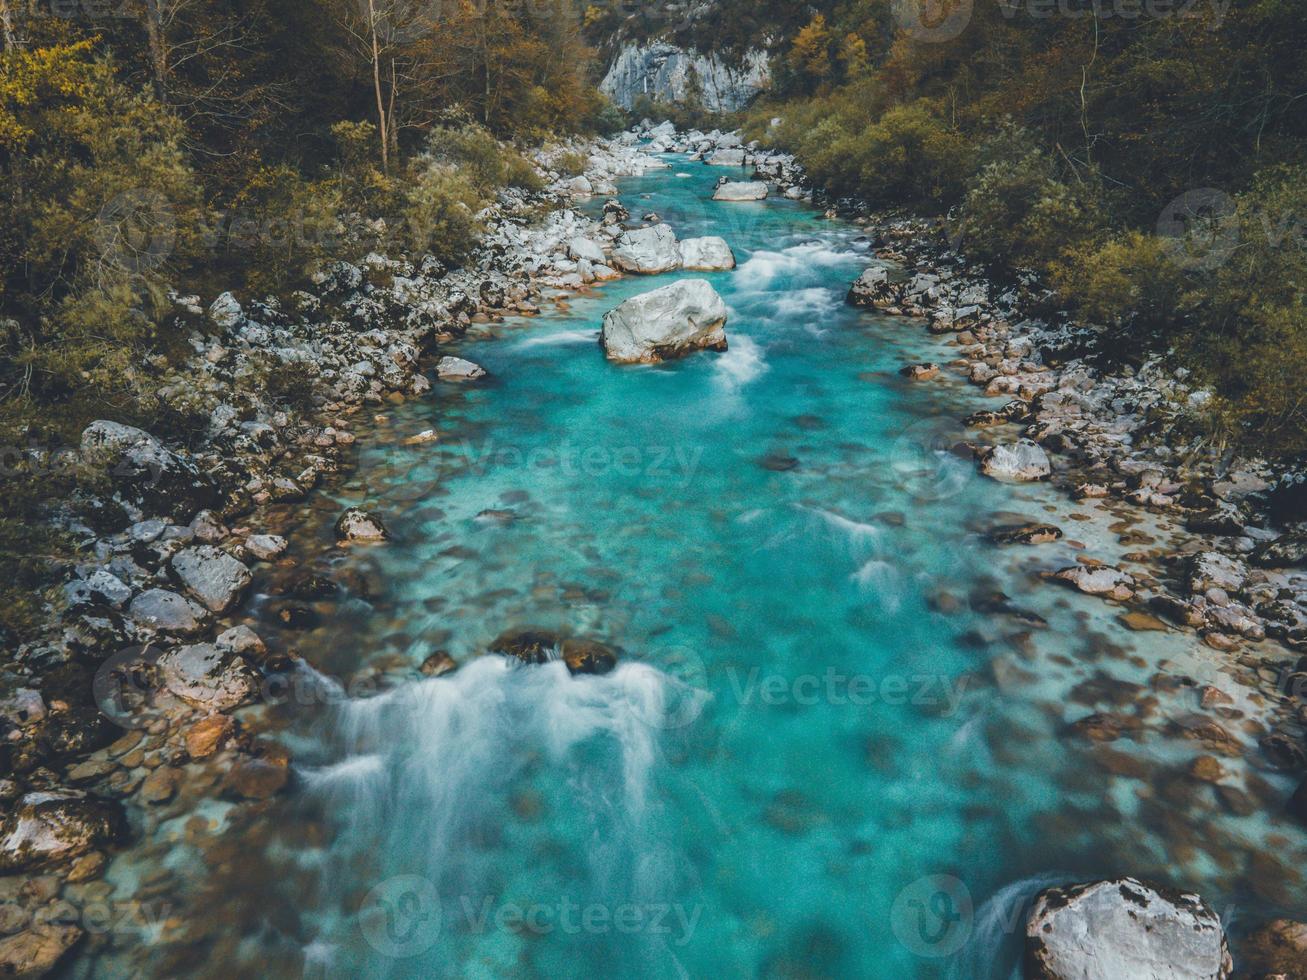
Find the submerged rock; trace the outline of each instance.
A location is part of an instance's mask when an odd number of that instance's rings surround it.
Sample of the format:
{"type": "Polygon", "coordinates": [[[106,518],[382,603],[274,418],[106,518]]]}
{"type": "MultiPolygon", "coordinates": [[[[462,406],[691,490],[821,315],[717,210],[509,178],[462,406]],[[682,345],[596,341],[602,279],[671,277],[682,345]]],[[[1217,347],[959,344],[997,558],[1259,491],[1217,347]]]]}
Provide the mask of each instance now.
{"type": "Polygon", "coordinates": [[[744,181],[732,182],[728,181],[717,187],[713,194],[713,200],[721,202],[746,202],[764,200],[768,195],[768,185],[761,181],[744,181]]]}
{"type": "Polygon", "coordinates": [[[1241,946],[1240,969],[1252,976],[1278,976],[1296,980],[1307,976],[1307,924],[1285,919],[1278,919],[1269,923],[1249,936],[1241,946]]]}
{"type": "Polygon", "coordinates": [[[622,233],[612,254],[611,264],[617,268],[630,273],[655,274],[666,272],[679,268],[681,261],[681,254],[674,231],[666,225],[659,224],[652,227],[635,229],[622,233]]]}
{"type": "Polygon", "coordinates": [[[359,508],[351,508],[343,513],[336,523],[335,532],[338,541],[380,541],[388,538],[389,534],[381,519],[359,508]]]}
{"type": "Polygon", "coordinates": [[[608,359],[623,363],[650,363],[681,356],[697,349],[726,350],[727,341],[724,329],[727,318],[727,309],[721,297],[706,280],[699,279],[682,280],[630,299],[604,315],[601,341],[608,359]]]}
{"type": "Polygon", "coordinates": [[[1055,525],[1043,523],[1028,523],[1017,525],[996,527],[987,533],[988,540],[996,544],[1023,544],[1030,545],[1047,543],[1060,539],[1064,533],[1055,525]]]}
{"type": "Polygon", "coordinates": [[[688,270],[703,271],[726,271],[736,268],[736,257],[725,239],[718,236],[708,236],[681,241],[680,246],[683,268],[688,270]]]}
{"type": "Polygon", "coordinates": [[[1025,976],[1031,980],[1220,980],[1231,976],[1232,962],[1218,916],[1197,896],[1158,888],[1129,878],[1046,889],[1037,897],[1026,926],[1025,976]]]}
{"type": "Polygon", "coordinates": [[[52,923],[38,923],[31,928],[0,940],[0,976],[22,978],[34,978],[44,976],[52,970],[69,950],[73,948],[83,936],[83,930],[75,925],[52,923]]]}

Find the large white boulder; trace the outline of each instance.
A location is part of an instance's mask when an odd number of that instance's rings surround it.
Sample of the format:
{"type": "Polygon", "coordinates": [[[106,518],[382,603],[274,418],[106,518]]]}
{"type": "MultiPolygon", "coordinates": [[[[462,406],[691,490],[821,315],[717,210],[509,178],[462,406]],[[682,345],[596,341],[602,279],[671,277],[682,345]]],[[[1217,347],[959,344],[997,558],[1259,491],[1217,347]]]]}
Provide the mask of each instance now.
{"type": "Polygon", "coordinates": [[[674,270],[680,266],[681,256],[674,230],[665,225],[660,224],[650,227],[635,229],[623,233],[619,238],[612,256],[612,265],[626,272],[646,274],[656,274],[674,270]]]}
{"type": "Polygon", "coordinates": [[[738,182],[726,182],[717,187],[713,195],[713,200],[727,202],[742,202],[764,200],[768,195],[768,185],[761,181],[740,181],[738,182]]]}
{"type": "Polygon", "coordinates": [[[735,255],[725,240],[717,235],[685,240],[680,243],[681,260],[682,268],[689,270],[704,271],[724,271],[734,269],[736,265],[735,255]]]}
{"type": "Polygon", "coordinates": [[[1131,878],[1126,878],[1048,889],[1039,895],[1026,923],[1026,980],[1223,980],[1231,974],[1232,962],[1219,918],[1198,895],[1160,890],[1131,878]]]}
{"type": "Polygon", "coordinates": [[[1051,473],[1051,463],[1044,449],[1032,441],[1023,439],[1010,446],[999,445],[988,450],[981,456],[981,471],[986,475],[1001,481],[1026,482],[1047,479],[1051,473]]]}
{"type": "Polygon", "coordinates": [[[727,317],[727,309],[722,299],[705,279],[685,279],[632,298],[604,315],[601,342],[609,360],[625,363],[651,363],[683,355],[697,349],[726,350],[727,341],[724,329],[727,317]]]}
{"type": "Polygon", "coordinates": [[[444,356],[437,363],[436,368],[437,376],[443,380],[473,380],[483,377],[486,373],[483,367],[470,361],[461,358],[450,356],[444,356]]]}

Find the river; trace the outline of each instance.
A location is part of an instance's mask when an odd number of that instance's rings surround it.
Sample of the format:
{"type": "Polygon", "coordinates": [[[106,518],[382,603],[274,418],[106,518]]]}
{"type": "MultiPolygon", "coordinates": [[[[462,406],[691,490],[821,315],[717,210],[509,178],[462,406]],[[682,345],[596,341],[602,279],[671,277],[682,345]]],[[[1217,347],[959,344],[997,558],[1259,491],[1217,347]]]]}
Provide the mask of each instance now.
{"type": "Polygon", "coordinates": [[[1039,582],[1038,571],[1147,549],[1145,520],[1126,545],[1106,504],[1068,502],[1048,486],[1001,486],[939,448],[965,435],[954,420],[989,402],[957,380],[910,383],[896,373],[907,362],[954,356],[914,322],[846,307],[843,294],[871,256],[858,228],[790,202],[711,203],[712,182],[724,171],[668,157],[673,169],[620,183],[632,215],[655,211],[683,237],[723,234],[740,260],[734,272],[626,278],[527,319],[476,325],[455,351],[489,370],[481,384],[444,384],[361,428],[356,471],[298,513],[292,555],[347,587],[316,605],[317,628],[284,630],[265,570],[247,617],[273,647],[303,656],[285,704],[245,711],[247,723],[281,737],[295,752],[294,792],[247,814],[219,803],[159,824],[139,853],[116,861],[109,876],[124,891],[164,877],[181,926],[163,943],[122,942],[78,967],[102,975],[373,977],[1009,977],[1018,960],[1022,902],[1047,883],[1128,873],[1195,890],[1229,919],[1291,907],[1303,839],[1276,841],[1262,809],[1186,774],[1191,760],[1214,749],[1191,735],[1201,684],[1217,684],[1234,698],[1221,717],[1235,748],[1221,783],[1253,799],[1289,785],[1243,763],[1263,708],[1191,634],[1127,631],[1114,606],[1039,582]],[[596,342],[601,314],[625,298],[683,275],[704,275],[727,300],[729,349],[650,368],[610,365],[596,342]],[[528,626],[597,638],[621,651],[611,674],[571,677],[561,662],[529,667],[480,654],[501,631],[528,626]],[[345,504],[381,513],[394,535],[385,545],[336,549],[330,523],[345,504]],[[1034,518],[1063,526],[1061,542],[998,549],[983,537],[995,525],[1034,518]],[[1103,744],[1067,729],[1093,711],[1130,719],[1127,737],[1103,744]],[[454,674],[423,679],[415,668],[439,649],[461,664],[454,674]],[[437,441],[405,444],[428,428],[437,441]]]}

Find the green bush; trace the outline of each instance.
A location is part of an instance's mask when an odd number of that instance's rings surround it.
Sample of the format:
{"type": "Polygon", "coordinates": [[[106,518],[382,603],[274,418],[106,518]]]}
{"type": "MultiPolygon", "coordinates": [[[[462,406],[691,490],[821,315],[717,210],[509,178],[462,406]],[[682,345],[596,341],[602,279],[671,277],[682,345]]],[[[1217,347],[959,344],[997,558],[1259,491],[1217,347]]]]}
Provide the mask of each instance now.
{"type": "Polygon", "coordinates": [[[497,140],[488,130],[473,124],[435,128],[428,137],[426,157],[431,161],[456,167],[478,194],[491,198],[501,187],[515,186],[534,192],[544,188],[543,179],[533,165],[514,148],[497,140]]]}
{"type": "Polygon", "coordinates": [[[1155,236],[1131,230],[1101,243],[1086,242],[1071,247],[1049,267],[1051,282],[1061,297],[1089,319],[1106,324],[1137,324],[1144,330],[1155,332],[1176,325],[1182,317],[1188,284],[1181,269],[1174,263],[1167,243],[1155,236]]]}
{"type": "Polygon", "coordinates": [[[485,229],[476,215],[485,202],[472,182],[461,172],[446,164],[433,163],[411,181],[405,193],[403,221],[405,243],[414,253],[429,252],[443,259],[458,262],[465,258],[475,246],[485,229]]]}
{"type": "Polygon", "coordinates": [[[1006,271],[1018,268],[1043,269],[1068,249],[1079,246],[1099,233],[1101,220],[1095,204],[1099,196],[1093,184],[1069,184],[1060,179],[1050,159],[1042,149],[1004,132],[998,145],[982,148],[981,157],[988,160],[970,181],[956,228],[964,248],[993,268],[1006,271]]]}

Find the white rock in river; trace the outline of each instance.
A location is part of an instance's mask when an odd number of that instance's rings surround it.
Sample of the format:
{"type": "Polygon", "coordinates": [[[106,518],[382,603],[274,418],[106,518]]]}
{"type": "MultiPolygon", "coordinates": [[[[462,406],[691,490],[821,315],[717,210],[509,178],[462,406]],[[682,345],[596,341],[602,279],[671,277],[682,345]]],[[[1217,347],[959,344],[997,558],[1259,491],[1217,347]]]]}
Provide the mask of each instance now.
{"type": "Polygon", "coordinates": [[[1026,980],[1223,980],[1231,974],[1232,962],[1218,916],[1195,894],[1162,891],[1131,878],[1046,889],[1039,896],[1026,922],[1026,980]]]}
{"type": "Polygon", "coordinates": [[[1051,473],[1051,463],[1044,449],[1032,441],[1023,439],[1011,446],[1000,445],[991,448],[981,457],[981,471],[986,475],[998,480],[1025,482],[1046,479],[1051,473]]]}
{"type": "Polygon", "coordinates": [[[716,201],[735,202],[756,201],[765,199],[768,195],[768,185],[761,181],[726,182],[715,189],[712,199],[716,201]]]}
{"type": "Polygon", "coordinates": [[[437,375],[442,379],[451,380],[472,380],[484,376],[486,372],[482,367],[465,359],[449,356],[445,356],[440,359],[436,366],[437,375]]]}
{"type": "Polygon", "coordinates": [[[192,704],[217,711],[227,711],[253,700],[258,692],[258,679],[251,668],[240,658],[209,643],[199,643],[168,651],[159,657],[157,667],[160,680],[170,693],[192,704]]]}
{"type": "Polygon", "coordinates": [[[709,236],[685,240],[680,243],[680,249],[682,260],[682,268],[689,270],[706,271],[722,271],[734,269],[736,265],[736,258],[727,242],[719,236],[709,236]]]}
{"type": "Polygon", "coordinates": [[[674,230],[665,225],[659,224],[651,227],[635,229],[625,232],[620,236],[612,256],[612,265],[627,272],[647,274],[656,274],[674,270],[680,266],[681,256],[674,230]]]}
{"type": "Polygon", "coordinates": [[[601,341],[609,360],[625,363],[653,363],[667,358],[681,356],[695,349],[725,350],[727,343],[724,327],[727,319],[727,309],[722,299],[705,279],[685,279],[632,298],[604,315],[601,341]]]}

